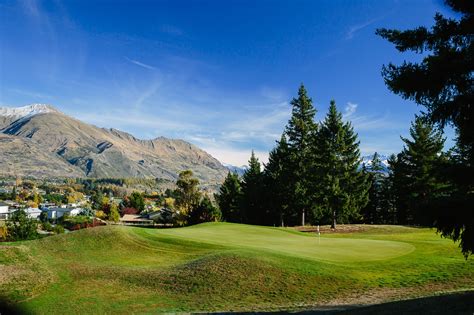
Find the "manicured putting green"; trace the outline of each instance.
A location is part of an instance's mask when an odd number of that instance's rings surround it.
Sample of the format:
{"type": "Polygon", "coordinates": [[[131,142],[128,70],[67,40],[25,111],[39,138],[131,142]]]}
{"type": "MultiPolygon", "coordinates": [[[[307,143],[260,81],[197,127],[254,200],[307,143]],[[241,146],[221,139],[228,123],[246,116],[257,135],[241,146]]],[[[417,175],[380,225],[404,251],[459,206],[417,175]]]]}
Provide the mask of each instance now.
{"type": "Polygon", "coordinates": [[[262,250],[284,255],[297,256],[302,258],[335,262],[349,262],[382,260],[394,258],[410,253],[416,248],[412,245],[407,243],[395,241],[348,238],[336,238],[318,237],[314,234],[305,234],[279,228],[264,227],[225,223],[209,223],[191,227],[160,230],[145,230],[146,236],[150,238],[159,238],[165,236],[191,241],[238,248],[239,249],[246,248],[254,250],[262,250]]]}

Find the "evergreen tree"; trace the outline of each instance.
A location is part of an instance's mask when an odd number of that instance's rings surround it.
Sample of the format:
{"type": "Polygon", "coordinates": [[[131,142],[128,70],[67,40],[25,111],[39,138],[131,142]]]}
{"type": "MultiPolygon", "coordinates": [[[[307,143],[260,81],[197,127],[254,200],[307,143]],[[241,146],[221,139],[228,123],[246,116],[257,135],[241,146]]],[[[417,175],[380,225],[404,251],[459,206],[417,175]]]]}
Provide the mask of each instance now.
{"type": "Polygon", "coordinates": [[[434,215],[431,211],[431,206],[432,202],[444,189],[446,184],[441,181],[436,173],[436,169],[439,165],[442,159],[441,152],[443,148],[445,139],[443,139],[441,132],[435,130],[433,125],[421,117],[416,117],[410,129],[410,135],[412,140],[401,137],[405,145],[398,162],[403,164],[401,168],[401,175],[405,177],[404,183],[408,198],[407,203],[407,207],[408,217],[413,220],[413,223],[431,226],[435,220],[434,215]]]}
{"type": "MultiPolygon", "coordinates": [[[[305,225],[305,216],[307,212],[311,207],[310,196],[312,193],[309,189],[309,170],[312,164],[311,149],[311,141],[317,129],[314,119],[316,111],[312,104],[312,99],[307,96],[307,92],[303,84],[299,87],[298,98],[294,98],[291,102],[292,108],[292,115],[286,127],[285,132],[287,138],[289,158],[286,165],[286,169],[292,170],[287,179],[287,183],[288,187],[291,191],[291,197],[288,207],[295,215],[299,215],[301,219],[301,225],[305,225]]],[[[292,224],[297,224],[297,222],[288,222],[292,224]]]]}
{"type": "Polygon", "coordinates": [[[241,205],[243,213],[243,222],[253,224],[263,224],[265,217],[262,195],[263,181],[263,174],[261,170],[261,165],[258,159],[252,151],[249,163],[249,168],[243,173],[241,188],[242,186],[241,205]]]}
{"type": "Polygon", "coordinates": [[[267,209],[268,217],[267,225],[279,225],[284,226],[286,222],[296,222],[294,214],[290,212],[291,192],[288,185],[289,179],[292,175],[292,171],[289,167],[290,160],[288,144],[287,143],[286,136],[283,134],[276,147],[270,152],[268,162],[265,166],[264,176],[265,196],[265,208],[267,209]]]}
{"type": "Polygon", "coordinates": [[[360,155],[357,138],[350,123],[343,123],[341,112],[338,112],[334,101],[331,101],[329,111],[317,134],[314,138],[315,143],[313,147],[315,163],[311,173],[313,177],[312,182],[315,193],[315,217],[319,221],[330,218],[332,228],[336,228],[337,220],[347,221],[351,219],[358,218],[360,209],[365,206],[368,200],[368,190],[370,186],[364,173],[359,169],[360,155]]]}
{"type": "Polygon", "coordinates": [[[139,213],[143,211],[145,208],[145,202],[143,194],[139,192],[134,192],[128,197],[127,207],[133,208],[138,210],[139,213]]]}
{"type": "Polygon", "coordinates": [[[219,193],[214,196],[217,202],[222,213],[222,219],[228,222],[243,223],[243,216],[240,205],[241,195],[241,185],[239,177],[236,173],[229,172],[219,190],[219,193]]]}
{"type": "Polygon", "coordinates": [[[370,187],[368,195],[369,200],[366,206],[362,209],[362,213],[363,219],[365,223],[376,224],[385,223],[385,216],[383,205],[383,199],[385,176],[383,172],[384,170],[379,154],[376,151],[373,156],[370,164],[367,168],[366,172],[368,175],[368,182],[370,183],[370,187]]]}
{"type": "Polygon", "coordinates": [[[413,100],[427,109],[427,118],[443,127],[447,124],[451,124],[455,127],[457,136],[457,146],[463,157],[459,159],[453,159],[453,166],[445,165],[445,170],[440,170],[453,186],[449,194],[438,200],[436,226],[443,236],[450,237],[455,241],[460,240],[463,253],[467,256],[474,251],[474,179],[474,134],[472,130],[474,123],[474,78],[472,74],[474,67],[474,43],[472,39],[474,32],[474,8],[472,1],[456,0],[446,0],[447,4],[458,14],[459,20],[446,18],[438,12],[435,17],[435,24],[430,30],[424,27],[404,31],[383,29],[377,30],[377,34],[392,42],[400,52],[408,51],[423,54],[423,60],[419,63],[404,62],[400,67],[390,64],[384,67],[382,73],[386,83],[390,90],[406,99],[413,100]]]}
{"type": "Polygon", "coordinates": [[[212,202],[208,196],[204,196],[197,207],[196,207],[191,211],[189,220],[189,224],[197,224],[207,222],[216,222],[221,220],[221,212],[218,208],[214,206],[212,202]]]}
{"type": "Polygon", "coordinates": [[[408,174],[406,159],[406,155],[402,152],[396,155],[391,155],[388,161],[389,165],[389,179],[391,187],[393,197],[393,201],[396,209],[396,220],[397,224],[413,224],[413,217],[409,211],[408,201],[409,189],[410,178],[405,174],[408,174]]]}

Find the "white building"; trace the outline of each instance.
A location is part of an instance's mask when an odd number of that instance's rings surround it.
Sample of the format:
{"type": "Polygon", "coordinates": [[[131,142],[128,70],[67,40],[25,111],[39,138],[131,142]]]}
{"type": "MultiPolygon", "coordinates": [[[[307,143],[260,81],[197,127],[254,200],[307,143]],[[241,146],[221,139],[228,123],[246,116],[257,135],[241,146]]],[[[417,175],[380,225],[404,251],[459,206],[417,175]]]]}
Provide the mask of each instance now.
{"type": "Polygon", "coordinates": [[[46,209],[48,215],[48,219],[56,219],[60,218],[65,215],[74,216],[78,215],[83,209],[81,208],[67,208],[57,207],[55,208],[50,208],[46,209]]]}
{"type": "Polygon", "coordinates": [[[24,210],[27,214],[29,218],[34,219],[39,219],[40,215],[42,212],[43,211],[37,208],[28,208],[24,210]]]}
{"type": "Polygon", "coordinates": [[[9,208],[8,204],[1,202],[0,203],[0,220],[4,220],[8,219],[9,212],[9,208]]]}

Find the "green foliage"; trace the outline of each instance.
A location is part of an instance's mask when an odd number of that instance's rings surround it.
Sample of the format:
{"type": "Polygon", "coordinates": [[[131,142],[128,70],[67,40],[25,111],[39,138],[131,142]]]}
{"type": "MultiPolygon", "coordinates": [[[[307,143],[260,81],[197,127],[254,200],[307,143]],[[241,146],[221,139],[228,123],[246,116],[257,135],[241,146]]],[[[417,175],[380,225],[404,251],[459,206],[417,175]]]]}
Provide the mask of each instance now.
{"type": "Polygon", "coordinates": [[[393,92],[424,106],[427,110],[426,116],[430,121],[443,127],[447,124],[453,125],[456,129],[458,158],[454,157],[452,161],[439,170],[450,183],[451,189],[443,196],[439,196],[432,210],[436,212],[435,224],[439,232],[455,241],[459,241],[463,252],[466,256],[474,252],[474,217],[473,213],[474,193],[474,133],[472,129],[474,125],[474,79],[473,75],[474,55],[474,8],[470,1],[456,0],[449,0],[445,2],[460,15],[458,20],[446,18],[438,12],[435,16],[435,24],[430,30],[425,27],[402,31],[398,30],[378,29],[377,34],[394,44],[400,52],[408,51],[423,54],[423,60],[418,63],[405,62],[399,66],[392,64],[383,67],[382,74],[389,89],[393,92]]]}
{"type": "Polygon", "coordinates": [[[385,183],[387,180],[383,172],[384,169],[379,155],[376,151],[371,160],[370,166],[366,167],[364,164],[364,169],[368,176],[368,181],[370,184],[370,188],[368,194],[368,198],[369,200],[366,206],[362,209],[361,213],[363,217],[363,221],[366,223],[373,224],[389,223],[387,210],[384,200],[387,186],[385,183]]]}
{"type": "Polygon", "coordinates": [[[37,228],[37,221],[29,218],[26,212],[22,208],[10,214],[9,218],[6,223],[8,234],[9,239],[14,240],[12,241],[27,240],[34,239],[38,237],[37,228]]]}
{"type": "Polygon", "coordinates": [[[310,196],[312,193],[309,188],[309,183],[310,169],[313,158],[311,152],[312,140],[317,130],[317,126],[314,120],[316,112],[312,104],[312,99],[307,96],[307,91],[302,83],[298,92],[298,98],[294,98],[291,102],[292,108],[292,115],[286,127],[285,131],[288,147],[288,158],[286,162],[285,168],[292,171],[287,172],[286,184],[291,191],[289,203],[288,207],[291,209],[293,216],[287,218],[289,224],[297,224],[298,221],[297,216],[301,217],[301,224],[305,225],[304,218],[311,206],[311,200],[310,196]]]}
{"type": "Polygon", "coordinates": [[[269,154],[269,158],[268,162],[265,166],[264,175],[264,187],[265,191],[263,195],[266,201],[264,205],[267,211],[268,218],[266,223],[270,225],[278,225],[285,226],[285,222],[292,222],[296,215],[292,212],[290,207],[293,193],[288,184],[289,180],[292,176],[292,171],[290,167],[290,159],[289,150],[285,135],[283,134],[277,145],[269,154]]]}
{"type": "Polygon", "coordinates": [[[115,222],[118,222],[120,219],[120,213],[119,213],[117,204],[113,203],[112,202],[110,209],[110,211],[108,215],[108,220],[115,222]]]}
{"type": "Polygon", "coordinates": [[[127,207],[134,208],[138,210],[140,212],[144,210],[145,208],[145,203],[143,194],[138,192],[134,192],[128,197],[128,201],[126,204],[127,207]]]}
{"type": "Polygon", "coordinates": [[[66,198],[63,195],[55,193],[45,194],[44,199],[46,200],[57,205],[60,205],[67,202],[66,198]]]}
{"type": "Polygon", "coordinates": [[[208,196],[204,196],[198,206],[191,211],[189,220],[189,224],[197,224],[207,222],[216,222],[221,220],[222,214],[220,210],[212,204],[212,202],[208,196]]]}
{"type": "Polygon", "coordinates": [[[243,222],[253,224],[264,224],[265,216],[262,199],[263,187],[263,175],[260,163],[252,150],[249,162],[249,167],[243,175],[241,186],[242,191],[241,198],[241,202],[243,222]]]}
{"type": "Polygon", "coordinates": [[[314,214],[316,221],[326,220],[330,216],[332,227],[335,228],[337,219],[347,222],[351,219],[357,219],[361,208],[365,206],[368,200],[368,190],[370,186],[364,173],[359,170],[360,156],[357,138],[350,123],[342,122],[342,114],[338,112],[334,101],[331,101],[329,112],[320,127],[315,138],[315,144],[313,148],[314,164],[311,174],[313,176],[311,183],[313,188],[315,205],[314,214]]]}
{"type": "Polygon", "coordinates": [[[46,231],[52,231],[53,229],[53,227],[49,221],[43,221],[41,225],[42,225],[42,229],[46,231]]]}
{"type": "Polygon", "coordinates": [[[61,234],[65,233],[65,230],[63,226],[59,224],[57,224],[52,227],[51,231],[56,234],[61,234]]]}
{"type": "Polygon", "coordinates": [[[95,211],[90,208],[90,206],[85,206],[87,207],[83,207],[82,211],[79,214],[79,216],[92,217],[96,216],[95,215],[95,211]]]}
{"type": "Polygon", "coordinates": [[[190,170],[185,170],[180,173],[176,184],[178,188],[175,190],[176,202],[176,207],[179,209],[178,224],[184,225],[186,224],[191,211],[198,205],[201,198],[201,193],[199,190],[199,180],[195,178],[193,172],[190,170]]]}
{"type": "Polygon", "coordinates": [[[94,210],[102,210],[104,196],[102,192],[103,191],[98,190],[93,194],[91,199],[92,203],[92,206],[94,210]]]}
{"type": "Polygon", "coordinates": [[[217,202],[222,213],[222,220],[229,222],[241,223],[243,218],[241,211],[240,203],[241,193],[241,183],[239,177],[236,173],[229,172],[219,190],[219,193],[214,196],[217,202]]]}

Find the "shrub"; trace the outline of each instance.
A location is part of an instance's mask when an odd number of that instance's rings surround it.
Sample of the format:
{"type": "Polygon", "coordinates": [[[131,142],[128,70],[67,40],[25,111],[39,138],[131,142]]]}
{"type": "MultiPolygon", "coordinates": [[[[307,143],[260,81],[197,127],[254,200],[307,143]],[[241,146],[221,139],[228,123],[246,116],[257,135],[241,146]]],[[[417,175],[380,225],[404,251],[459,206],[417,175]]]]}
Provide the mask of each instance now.
{"type": "Polygon", "coordinates": [[[57,224],[52,228],[52,232],[56,234],[61,234],[65,232],[65,230],[63,226],[58,224],[57,224]]]}
{"type": "Polygon", "coordinates": [[[6,224],[7,229],[9,237],[13,241],[34,239],[38,237],[37,228],[37,221],[34,219],[30,219],[27,214],[22,208],[12,213],[6,224]]]}
{"type": "Polygon", "coordinates": [[[53,229],[53,227],[50,222],[46,221],[47,222],[43,222],[42,225],[43,230],[48,231],[50,231],[50,233],[53,229]]]}
{"type": "Polygon", "coordinates": [[[8,240],[8,231],[6,226],[1,226],[0,229],[0,241],[4,241],[8,240]]]}
{"type": "Polygon", "coordinates": [[[105,212],[104,212],[100,210],[98,211],[96,211],[95,216],[98,218],[102,219],[106,219],[106,215],[105,212]]]}

